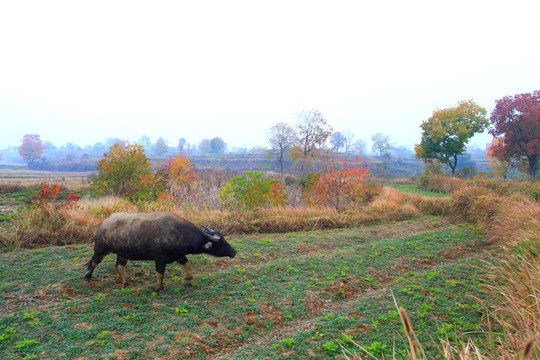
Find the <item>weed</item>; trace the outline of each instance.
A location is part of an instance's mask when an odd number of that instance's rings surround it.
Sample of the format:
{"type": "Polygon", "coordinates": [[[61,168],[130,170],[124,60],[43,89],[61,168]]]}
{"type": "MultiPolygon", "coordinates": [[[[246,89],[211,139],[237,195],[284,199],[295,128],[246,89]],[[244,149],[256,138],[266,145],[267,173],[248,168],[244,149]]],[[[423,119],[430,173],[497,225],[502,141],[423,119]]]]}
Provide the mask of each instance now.
{"type": "Polygon", "coordinates": [[[0,336],[0,341],[4,341],[8,339],[13,335],[17,332],[16,331],[15,328],[11,327],[7,327],[0,336]]]}
{"type": "Polygon", "coordinates": [[[175,310],[175,314],[179,316],[186,316],[189,312],[190,311],[183,306],[181,307],[177,307],[175,310]]]}
{"type": "Polygon", "coordinates": [[[38,342],[37,340],[28,339],[24,339],[21,341],[17,341],[14,346],[15,349],[26,349],[35,345],[39,343],[38,342]]]}
{"type": "Polygon", "coordinates": [[[382,357],[385,352],[387,351],[388,347],[389,346],[378,341],[372,343],[367,347],[367,351],[375,356],[382,357]]]}
{"type": "Polygon", "coordinates": [[[338,352],[339,347],[336,343],[332,342],[327,342],[322,345],[323,352],[324,351],[328,353],[334,353],[338,352]]]}
{"type": "Polygon", "coordinates": [[[295,340],[294,338],[285,338],[287,339],[283,339],[281,342],[282,345],[288,348],[290,348],[294,346],[295,340]]]}
{"type": "Polygon", "coordinates": [[[353,339],[350,335],[344,334],[343,335],[340,339],[337,340],[340,344],[345,345],[349,345],[353,343],[353,339]]]}

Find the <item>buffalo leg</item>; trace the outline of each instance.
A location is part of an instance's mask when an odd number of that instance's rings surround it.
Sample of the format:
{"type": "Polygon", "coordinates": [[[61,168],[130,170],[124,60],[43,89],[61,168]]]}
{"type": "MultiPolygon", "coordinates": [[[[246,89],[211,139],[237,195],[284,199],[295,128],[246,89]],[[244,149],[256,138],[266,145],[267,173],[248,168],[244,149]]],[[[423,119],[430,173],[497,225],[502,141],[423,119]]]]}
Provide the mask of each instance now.
{"type": "Polygon", "coordinates": [[[184,266],[184,269],[186,273],[185,281],[185,285],[187,286],[191,286],[191,282],[193,279],[192,267],[191,266],[188,261],[188,259],[184,256],[178,260],[179,263],[184,266]]]}
{"type": "Polygon", "coordinates": [[[117,258],[116,265],[115,265],[119,274],[121,281],[123,287],[127,287],[128,283],[127,276],[125,271],[125,267],[127,263],[127,259],[124,258],[118,255],[117,258]]]}
{"type": "Polygon", "coordinates": [[[163,287],[164,271],[165,273],[166,263],[167,262],[157,261],[156,260],[155,265],[157,274],[156,275],[157,282],[156,283],[156,287],[155,291],[158,293],[164,294],[165,292],[163,287]]]}
{"type": "Polygon", "coordinates": [[[103,258],[109,253],[101,254],[94,253],[94,254],[91,259],[87,264],[87,271],[84,277],[85,280],[89,282],[92,276],[94,270],[97,266],[98,264],[102,262],[103,258]]]}

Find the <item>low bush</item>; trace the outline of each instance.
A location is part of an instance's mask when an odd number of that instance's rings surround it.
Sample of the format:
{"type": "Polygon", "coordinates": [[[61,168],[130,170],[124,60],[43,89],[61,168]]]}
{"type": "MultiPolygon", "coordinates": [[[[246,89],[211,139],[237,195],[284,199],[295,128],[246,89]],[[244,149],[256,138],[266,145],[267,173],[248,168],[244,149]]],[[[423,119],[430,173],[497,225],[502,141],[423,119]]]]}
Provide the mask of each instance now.
{"type": "Polygon", "coordinates": [[[372,184],[367,181],[370,175],[369,166],[365,160],[361,161],[358,157],[351,161],[344,159],[326,163],[326,170],[320,173],[312,174],[306,179],[305,194],[306,203],[310,206],[331,207],[339,212],[365,205],[374,199],[381,191],[378,185],[372,184]]]}
{"type": "Polygon", "coordinates": [[[144,148],[140,145],[132,145],[125,143],[121,144],[115,144],[105,156],[98,162],[98,175],[92,180],[92,184],[98,195],[114,195],[122,197],[127,197],[134,201],[141,200],[156,200],[158,192],[162,192],[165,186],[165,180],[158,174],[153,174],[150,161],[144,153],[144,148]]]}
{"type": "Polygon", "coordinates": [[[282,206],[286,204],[285,188],[278,180],[267,178],[263,178],[262,172],[255,172],[247,171],[244,176],[239,176],[231,178],[224,186],[220,188],[219,198],[223,201],[224,205],[229,208],[234,209],[252,210],[265,207],[274,206],[282,206]]]}
{"type": "Polygon", "coordinates": [[[467,180],[459,178],[445,176],[433,170],[428,170],[431,168],[427,168],[418,179],[417,184],[419,188],[429,191],[449,194],[453,194],[468,186],[474,186],[485,190],[500,196],[522,196],[536,201],[540,201],[540,182],[531,182],[512,180],[506,180],[502,181],[479,176],[472,179],[467,180]]]}

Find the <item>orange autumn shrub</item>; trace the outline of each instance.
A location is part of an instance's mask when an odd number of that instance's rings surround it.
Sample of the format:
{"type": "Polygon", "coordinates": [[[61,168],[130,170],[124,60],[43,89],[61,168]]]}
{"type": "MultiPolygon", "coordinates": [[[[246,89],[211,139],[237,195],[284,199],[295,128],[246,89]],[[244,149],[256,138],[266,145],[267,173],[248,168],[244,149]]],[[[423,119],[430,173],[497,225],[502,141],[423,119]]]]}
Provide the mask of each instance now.
{"type": "Polygon", "coordinates": [[[378,186],[367,182],[367,179],[370,175],[367,162],[356,157],[352,163],[345,159],[340,159],[336,162],[326,163],[326,170],[316,176],[311,176],[306,188],[305,199],[309,206],[314,206],[331,207],[340,212],[349,207],[367,203],[373,199],[381,191],[378,186]]]}

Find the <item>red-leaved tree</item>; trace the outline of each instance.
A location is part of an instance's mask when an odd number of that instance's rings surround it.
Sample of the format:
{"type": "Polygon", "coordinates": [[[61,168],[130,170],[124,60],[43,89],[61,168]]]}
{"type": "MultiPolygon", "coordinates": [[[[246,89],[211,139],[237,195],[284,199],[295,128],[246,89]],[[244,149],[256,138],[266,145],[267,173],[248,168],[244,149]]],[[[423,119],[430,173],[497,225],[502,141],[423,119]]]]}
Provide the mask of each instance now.
{"type": "Polygon", "coordinates": [[[18,149],[19,154],[23,159],[29,163],[29,165],[33,164],[34,160],[39,159],[45,147],[42,140],[41,141],[40,135],[34,134],[24,134],[22,145],[18,149]]]}
{"type": "Polygon", "coordinates": [[[491,169],[495,175],[503,179],[506,179],[509,172],[512,168],[517,167],[517,165],[515,162],[515,158],[508,153],[505,148],[504,139],[500,137],[493,139],[486,149],[486,155],[489,161],[488,165],[491,169]]]}
{"type": "Polygon", "coordinates": [[[326,163],[326,170],[318,176],[309,184],[305,195],[306,201],[310,206],[323,206],[334,207],[338,213],[348,206],[365,203],[370,200],[376,195],[380,193],[380,188],[376,185],[370,184],[366,181],[370,174],[367,168],[367,162],[356,157],[352,163],[345,159],[341,159],[337,162],[332,162],[326,163]]]}
{"type": "Polygon", "coordinates": [[[496,101],[496,105],[490,116],[492,127],[489,131],[494,137],[501,137],[505,140],[503,148],[505,156],[510,156],[517,159],[526,159],[528,162],[528,174],[533,178],[535,177],[538,165],[538,159],[540,152],[540,90],[537,90],[532,93],[517,94],[513,96],[506,96],[496,101]]]}

